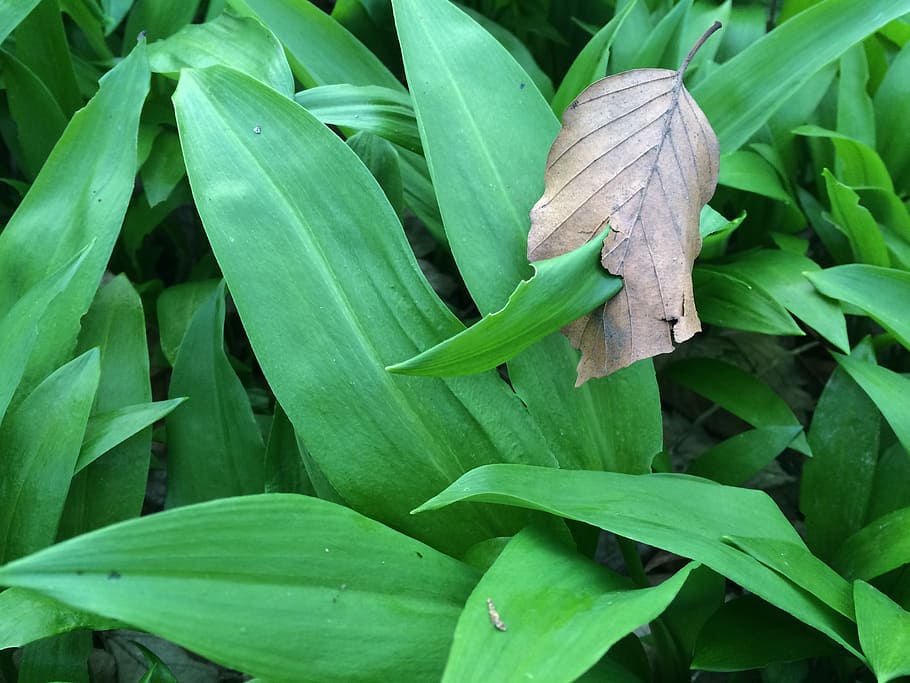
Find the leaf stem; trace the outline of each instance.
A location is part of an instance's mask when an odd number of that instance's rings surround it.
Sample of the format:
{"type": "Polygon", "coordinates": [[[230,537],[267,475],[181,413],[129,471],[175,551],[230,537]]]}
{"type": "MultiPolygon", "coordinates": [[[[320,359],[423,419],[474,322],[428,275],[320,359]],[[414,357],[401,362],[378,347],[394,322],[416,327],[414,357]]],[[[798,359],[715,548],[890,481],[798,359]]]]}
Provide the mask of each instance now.
{"type": "Polygon", "coordinates": [[[684,74],[689,64],[697,52],[710,36],[722,27],[721,21],[715,21],[712,25],[697,41],[684,59],[679,69],[679,73],[684,74]]]}

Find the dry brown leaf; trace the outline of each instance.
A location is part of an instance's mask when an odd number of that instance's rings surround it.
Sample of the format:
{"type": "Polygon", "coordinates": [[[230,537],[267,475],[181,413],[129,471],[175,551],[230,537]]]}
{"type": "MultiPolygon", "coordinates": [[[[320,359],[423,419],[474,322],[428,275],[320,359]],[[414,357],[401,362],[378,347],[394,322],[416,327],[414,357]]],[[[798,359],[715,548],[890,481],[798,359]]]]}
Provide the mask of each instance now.
{"type": "Polygon", "coordinates": [[[683,85],[683,73],[696,50],[720,24],[716,24],[700,39],[678,71],[662,69],[638,69],[614,75],[593,83],[565,110],[562,129],[549,152],[545,176],[545,192],[531,211],[528,257],[532,262],[570,252],[597,236],[609,222],[611,229],[602,246],[602,264],[611,274],[624,277],[623,289],[602,307],[562,330],[581,354],[577,385],[627,366],[637,360],[672,351],[674,341],[683,342],[701,329],[693,298],[691,268],[700,249],[699,214],[716,189],[719,159],[718,141],[707,119],[683,85]]]}

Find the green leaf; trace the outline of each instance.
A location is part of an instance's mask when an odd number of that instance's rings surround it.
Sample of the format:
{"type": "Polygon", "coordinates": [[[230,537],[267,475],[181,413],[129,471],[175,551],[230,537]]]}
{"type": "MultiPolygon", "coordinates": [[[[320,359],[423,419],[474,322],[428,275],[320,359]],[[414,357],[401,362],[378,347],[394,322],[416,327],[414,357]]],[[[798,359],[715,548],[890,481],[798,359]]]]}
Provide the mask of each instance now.
{"type": "Polygon", "coordinates": [[[637,52],[630,63],[625,64],[616,59],[612,65],[614,71],[624,71],[632,69],[658,67],[672,69],[678,68],[680,63],[677,58],[677,54],[681,48],[679,44],[679,38],[684,20],[692,5],[692,0],[680,0],[669,9],[651,31],[645,35],[637,52]]]}
{"type": "Polygon", "coordinates": [[[30,393],[17,408],[6,417],[0,427],[0,551],[0,559],[7,561],[35,551],[54,542],[81,443],[82,437],[99,381],[99,352],[93,349],[68,363],[52,374],[30,393]]]}
{"type": "Polygon", "coordinates": [[[799,661],[810,657],[838,654],[838,649],[830,640],[796,620],[783,611],[754,596],[747,595],[727,602],[710,618],[698,636],[691,668],[700,670],[725,672],[764,668],[771,663],[799,661]]]}
{"type": "Polygon", "coordinates": [[[883,235],[871,213],[859,203],[859,196],[850,188],[838,181],[826,168],[823,172],[832,213],[832,222],[847,238],[856,261],[870,265],[886,267],[890,265],[888,250],[883,235]]]}
{"type": "Polygon", "coordinates": [[[894,335],[903,346],[910,349],[910,321],[905,314],[905,307],[910,295],[910,273],[900,270],[861,264],[850,264],[826,269],[820,272],[806,274],[810,281],[822,294],[846,302],[863,310],[874,320],[894,335]]]}
{"type": "Polygon", "coordinates": [[[191,24],[184,26],[172,36],[149,46],[149,61],[152,72],[167,74],[176,78],[182,68],[202,68],[218,64],[222,64],[243,72],[289,96],[293,94],[294,84],[293,77],[282,47],[277,38],[256,19],[249,17],[240,17],[227,13],[211,21],[201,24],[191,24]]]}
{"type": "Polygon", "coordinates": [[[833,143],[836,154],[836,176],[853,189],[879,188],[893,192],[893,183],[884,162],[874,149],[863,142],[838,132],[832,131],[813,125],[804,125],[794,129],[792,133],[812,138],[828,138],[833,143]]]}
{"type": "Polygon", "coordinates": [[[123,523],[70,540],[0,568],[0,584],[29,588],[77,608],[114,618],[170,640],[220,664],[272,680],[301,681],[390,680],[438,680],[461,607],[478,578],[474,569],[343,507],[312,498],[290,494],[265,494],[195,505],[123,523]]]}
{"type": "Polygon", "coordinates": [[[756,152],[744,150],[739,150],[725,155],[721,158],[718,184],[745,191],[754,193],[789,204],[794,204],[793,200],[783,183],[778,173],[772,165],[756,152]]]}
{"type": "Polygon", "coordinates": [[[91,632],[86,630],[78,630],[64,633],[26,645],[23,649],[18,672],[21,681],[65,681],[69,683],[90,683],[88,661],[93,649],[93,641],[91,632]]]}
{"type": "Polygon", "coordinates": [[[312,3],[293,0],[231,0],[236,9],[254,13],[281,41],[291,56],[291,67],[297,79],[307,87],[344,83],[359,86],[381,86],[404,92],[404,87],[375,55],[333,18],[312,3]]]}
{"type": "Polygon", "coordinates": [[[358,156],[379,184],[396,214],[402,217],[404,206],[404,197],[403,182],[399,162],[399,157],[395,147],[391,142],[369,132],[361,131],[348,138],[347,142],[349,146],[358,156]]]}
{"type": "Polygon", "coordinates": [[[910,48],[906,44],[890,64],[884,77],[875,94],[874,103],[876,125],[877,147],[895,182],[895,187],[904,196],[910,188],[910,143],[902,133],[902,127],[910,114],[910,85],[910,48]]]}
{"type": "Polygon", "coordinates": [[[148,156],[141,168],[142,187],[149,206],[154,207],[166,200],[177,185],[185,177],[185,169],[180,148],[179,139],[175,131],[162,131],[156,138],[148,156]]]}
{"type": "MultiPolygon", "coordinates": [[[[128,429],[122,422],[103,437],[104,444],[95,441],[94,449],[104,448],[91,463],[84,459],[92,422],[90,418],[75,469],[85,469],[74,477],[71,483],[58,538],[76,534],[139,515],[145,498],[151,443],[151,430],[139,431],[151,422],[141,425],[131,422],[128,429]]],[[[84,351],[97,346],[101,352],[101,377],[92,416],[150,402],[152,397],[149,374],[149,358],[144,313],[139,295],[124,276],[120,275],[101,286],[83,322],[77,349],[84,351]]]]}
{"type": "Polygon", "coordinates": [[[702,321],[717,326],[774,335],[805,335],[781,303],[764,290],[733,274],[713,265],[698,265],[693,272],[693,282],[699,315],[702,321]]]}
{"type": "Polygon", "coordinates": [[[459,3],[459,8],[471,17],[496,39],[512,56],[518,64],[522,67],[532,80],[544,98],[550,100],[554,95],[553,85],[549,77],[538,65],[528,47],[511,32],[498,23],[490,19],[483,14],[459,3]]]}
{"type": "Polygon", "coordinates": [[[267,441],[264,466],[265,476],[265,492],[270,493],[300,493],[306,495],[315,495],[314,488],[308,477],[302,456],[293,427],[280,405],[276,403],[275,411],[267,441]]]}
{"type": "Polygon", "coordinates": [[[92,614],[71,609],[57,601],[30,590],[15,588],[0,591],[0,611],[4,615],[0,622],[0,649],[18,647],[37,640],[76,629],[87,628],[99,630],[107,630],[123,627],[119,622],[92,614]]]}
{"type": "Polygon", "coordinates": [[[0,43],[3,43],[10,34],[29,14],[35,7],[39,4],[40,0],[0,0],[0,43]]]}
{"type": "Polygon", "coordinates": [[[835,358],[839,364],[867,394],[876,405],[892,429],[906,451],[910,454],[910,405],[904,398],[910,394],[910,379],[886,368],[881,367],[872,362],[835,354],[835,358]]]}
{"type": "Polygon", "coordinates": [[[152,42],[167,38],[192,22],[201,0],[136,0],[129,13],[124,30],[124,53],[131,48],[140,32],[145,32],[147,41],[152,42]]]}
{"type": "Polygon", "coordinates": [[[732,152],[744,145],[790,95],[796,92],[817,72],[830,62],[838,58],[853,45],[894,19],[910,11],[910,0],[870,0],[859,4],[851,0],[826,0],[806,10],[767,34],[720,66],[692,89],[692,94],[709,119],[717,135],[723,153],[732,152]]]}
{"type": "Polygon", "coordinates": [[[83,250],[67,263],[35,285],[20,298],[0,320],[0,336],[4,341],[4,352],[0,360],[0,423],[6,414],[24,374],[30,356],[38,338],[38,327],[50,304],[61,292],[65,290],[85,260],[87,249],[83,250]]]}
{"type": "Polygon", "coordinates": [[[842,134],[850,137],[873,149],[876,141],[875,116],[872,100],[868,93],[869,69],[865,50],[863,44],[857,44],[843,53],[840,59],[839,68],[837,117],[837,130],[842,134]]]}
{"type": "MultiPolygon", "coordinates": [[[[396,24],[423,144],[452,253],[474,301],[483,315],[502,309],[514,288],[531,274],[527,259],[527,234],[530,226],[529,209],[542,193],[546,156],[559,127],[550,107],[534,88],[522,87],[528,76],[490,35],[457,8],[444,0],[394,0],[396,24]]],[[[562,467],[647,472],[653,455],[661,450],[659,397],[650,362],[637,364],[632,369],[573,389],[578,355],[562,336],[553,334],[514,358],[508,365],[510,381],[547,438],[562,467]]]]}
{"type": "Polygon", "coordinates": [[[628,580],[612,573],[537,530],[529,527],[512,539],[477,585],[466,603],[456,630],[443,681],[467,681],[523,679],[553,682],[574,681],[597,662],[610,647],[632,631],[657,617],[669,604],[696,565],[691,564],[657,587],[631,591],[628,580]],[[505,631],[500,631],[492,622],[491,609],[496,611],[505,631]]]}
{"type": "Polygon", "coordinates": [[[223,336],[225,309],[225,291],[223,283],[198,309],[179,348],[169,387],[169,398],[188,397],[190,401],[180,410],[169,414],[166,420],[168,436],[168,482],[166,506],[171,507],[206,501],[217,498],[262,492],[264,484],[263,460],[264,445],[245,390],[223,349],[223,336]]]}
{"type": "Polygon", "coordinates": [[[472,327],[410,359],[388,367],[389,372],[412,375],[446,376],[468,374],[493,368],[515,356],[532,344],[593,310],[616,293],[622,286],[621,279],[610,275],[600,264],[600,253],[603,241],[603,235],[574,251],[555,258],[534,263],[535,273],[531,278],[520,283],[502,310],[489,314],[472,327]]]}
{"type": "MultiPolygon", "coordinates": [[[[790,407],[761,380],[735,366],[722,361],[696,358],[679,361],[671,364],[664,371],[668,377],[701,395],[753,426],[757,428],[800,424],[790,407]]],[[[789,446],[808,455],[809,453],[804,437],[799,437],[789,446]]]]}
{"type": "Polygon", "coordinates": [[[161,347],[165,357],[173,367],[179,347],[196,312],[220,285],[220,280],[189,281],[166,289],[157,297],[157,317],[161,347]]]}
{"type": "MultiPolygon", "coordinates": [[[[77,473],[111,450],[142,430],[165,417],[187,398],[183,397],[176,399],[128,406],[98,414],[91,417],[86,427],[83,442],[75,468],[77,473]]],[[[122,480],[118,478],[117,481],[122,484],[122,480]]]]}
{"type": "Polygon", "coordinates": [[[613,42],[630,12],[640,0],[631,0],[619,11],[589,40],[570,66],[551,102],[552,111],[559,118],[576,96],[592,83],[606,76],[608,63],[613,42]]]}
{"type": "Polygon", "coordinates": [[[493,502],[536,509],[595,525],[619,535],[652,545],[700,562],[829,636],[858,656],[852,623],[812,595],[817,591],[827,597],[829,587],[823,578],[806,590],[803,574],[796,573],[800,587],[786,575],[773,570],[746,554],[724,543],[722,538],[736,535],[760,538],[768,547],[775,542],[782,547],[802,549],[803,556],[810,556],[796,532],[767,495],[762,492],[725,486],[683,475],[629,475],[607,472],[562,470],[516,465],[488,465],[469,472],[415,511],[431,510],[459,501],[493,502]]]}
{"type": "Polygon", "coordinates": [[[813,260],[791,252],[779,250],[757,250],[738,254],[730,262],[711,267],[715,270],[732,274],[751,285],[767,292],[769,296],[782,305],[791,313],[814,329],[837,348],[845,352],[849,350],[849,342],[844,314],[838,305],[821,295],[806,278],[804,274],[822,271],[813,260]]]}
{"type": "Polygon", "coordinates": [[[857,579],[870,580],[904,565],[910,563],[910,507],[900,509],[878,518],[845,539],[831,560],[832,566],[848,579],[857,579]]]}
{"type": "Polygon", "coordinates": [[[862,581],[855,581],[854,586],[858,632],[861,644],[878,683],[885,683],[910,673],[910,614],[889,598],[874,587],[862,581]]]}
{"type": "Polygon", "coordinates": [[[77,82],[72,57],[70,52],[60,7],[58,0],[41,0],[19,25],[15,33],[16,55],[46,86],[53,95],[65,115],[69,117],[84,104],[77,82]]]}
{"type": "Polygon", "coordinates": [[[99,91],[86,107],[75,114],[28,193],[0,236],[0,317],[29,289],[90,245],[83,264],[63,294],[54,300],[39,329],[39,338],[25,375],[25,387],[32,387],[69,357],[78,335],[80,319],[88,309],[108,262],[132,193],[136,168],[136,143],[139,115],[148,90],[150,78],[142,45],[106,75],[99,91]]]}
{"type": "Polygon", "coordinates": [[[67,120],[59,105],[43,82],[25,65],[6,50],[0,50],[0,65],[11,118],[15,123],[18,135],[16,140],[21,147],[23,170],[29,179],[35,178],[66,126],[67,120]]]}
{"type": "Polygon", "coordinates": [[[457,553],[482,538],[513,533],[527,522],[526,513],[502,516],[482,508],[417,518],[409,517],[408,510],[473,466],[487,462],[510,461],[555,465],[540,433],[517,398],[495,373],[451,380],[393,377],[383,367],[464,329],[432,291],[419,270],[396,217],[372,176],[343,141],[298,105],[244,75],[217,66],[203,71],[184,71],[174,101],[189,177],[204,226],[265,376],[328,483],[356,509],[457,553]],[[253,117],[262,123],[259,135],[248,126],[253,117]],[[326,193],[328,187],[345,187],[344,194],[326,193]],[[466,431],[462,427],[469,415],[476,428],[466,431]]]}
{"type": "Polygon", "coordinates": [[[410,97],[398,90],[377,86],[356,86],[348,84],[336,84],[316,87],[295,94],[294,99],[318,119],[324,123],[373,133],[415,152],[422,151],[415,115],[410,97]]]}
{"type": "Polygon", "coordinates": [[[865,522],[876,470],[881,420],[877,408],[843,369],[838,368],[830,377],[816,405],[808,436],[814,458],[805,463],[801,483],[800,508],[805,517],[807,543],[818,556],[827,560],[834,554],[846,536],[860,528],[865,522]]]}
{"type": "Polygon", "coordinates": [[[740,485],[756,474],[779,455],[797,436],[802,428],[798,426],[784,426],[780,427],[764,427],[740,433],[722,442],[701,455],[688,467],[687,474],[708,478],[723,484],[740,485]]]}

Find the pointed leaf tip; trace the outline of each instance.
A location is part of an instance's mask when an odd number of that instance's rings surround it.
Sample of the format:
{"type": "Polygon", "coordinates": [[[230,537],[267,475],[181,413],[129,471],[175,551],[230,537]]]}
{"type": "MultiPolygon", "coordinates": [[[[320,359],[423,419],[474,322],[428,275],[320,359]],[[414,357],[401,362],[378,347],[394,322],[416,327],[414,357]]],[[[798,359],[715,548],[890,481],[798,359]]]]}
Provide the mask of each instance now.
{"type": "Polygon", "coordinates": [[[625,367],[637,360],[672,351],[674,342],[683,342],[702,329],[694,304],[691,269],[702,244],[698,229],[700,211],[715,192],[719,162],[719,144],[709,122],[682,83],[684,71],[698,47],[720,26],[716,24],[700,39],[677,71],[642,68],[600,79],[580,94],[563,115],[563,127],[550,150],[545,173],[545,192],[532,209],[528,251],[530,260],[549,258],[574,250],[591,239],[608,223],[613,226],[603,243],[602,264],[611,274],[624,277],[624,288],[604,305],[566,328],[565,334],[583,354],[578,367],[578,384],[625,367]]]}

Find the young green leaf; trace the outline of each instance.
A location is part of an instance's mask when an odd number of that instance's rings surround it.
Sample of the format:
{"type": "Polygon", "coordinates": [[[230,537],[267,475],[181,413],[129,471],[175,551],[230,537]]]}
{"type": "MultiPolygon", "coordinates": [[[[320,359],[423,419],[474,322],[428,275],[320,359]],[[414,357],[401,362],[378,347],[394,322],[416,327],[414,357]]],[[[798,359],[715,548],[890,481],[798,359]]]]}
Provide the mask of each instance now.
{"type": "Polygon", "coordinates": [[[467,601],[455,631],[453,644],[442,681],[453,682],[520,678],[558,683],[574,681],[598,661],[609,648],[623,637],[657,617],[667,606],[696,566],[693,562],[657,587],[634,590],[630,582],[576,553],[574,549],[556,541],[535,528],[527,528],[512,539],[474,589],[467,601]]]}
{"type": "Polygon", "coordinates": [[[515,465],[488,465],[469,472],[415,511],[430,510],[462,501],[489,502],[525,507],[592,524],[622,536],[652,545],[700,562],[831,637],[859,657],[854,623],[826,603],[839,603],[828,576],[815,577],[810,572],[775,569],[724,542],[725,537],[740,535],[757,539],[758,549],[791,548],[800,560],[812,558],[794,528],[764,492],[724,486],[693,477],[674,475],[627,475],[618,473],[564,470],[515,465]]]}
{"type": "Polygon", "coordinates": [[[168,639],[221,664],[274,681],[439,680],[461,607],[477,580],[476,570],[351,510],[314,498],[290,494],[264,494],[195,505],[122,523],[58,544],[0,568],[0,584],[31,589],[78,609],[116,619],[168,639]]]}
{"type": "Polygon", "coordinates": [[[698,229],[700,210],[713,194],[717,181],[719,149],[711,125],[683,85],[683,75],[694,51],[720,24],[716,24],[693,49],[676,72],[663,69],[639,69],[605,78],[586,89],[564,113],[562,130],[550,150],[545,176],[546,190],[531,212],[528,259],[538,260],[569,252],[597,236],[608,223],[611,229],[603,244],[602,263],[611,274],[623,277],[623,289],[600,309],[570,326],[565,333],[583,355],[578,367],[578,384],[628,366],[634,361],[674,350],[671,338],[681,343],[701,329],[692,292],[691,269],[702,242],[698,229]]]}
{"type": "Polygon", "coordinates": [[[621,288],[621,280],[610,275],[599,266],[600,244],[593,240],[573,252],[533,264],[536,272],[531,278],[520,283],[504,308],[487,316],[470,328],[413,358],[388,367],[388,371],[403,374],[441,376],[469,374],[493,368],[510,359],[529,346],[600,305],[621,288]]]}
{"type": "Polygon", "coordinates": [[[848,579],[857,579],[870,580],[904,565],[910,563],[910,508],[902,508],[876,519],[844,540],[831,560],[832,566],[848,579]]]}
{"type": "Polygon", "coordinates": [[[910,675],[910,614],[886,595],[873,586],[862,581],[855,581],[854,586],[858,632],[861,644],[878,683],[884,683],[906,675],[910,675]]]}

